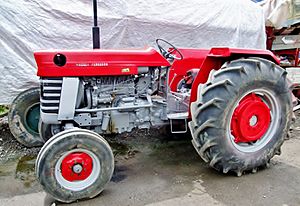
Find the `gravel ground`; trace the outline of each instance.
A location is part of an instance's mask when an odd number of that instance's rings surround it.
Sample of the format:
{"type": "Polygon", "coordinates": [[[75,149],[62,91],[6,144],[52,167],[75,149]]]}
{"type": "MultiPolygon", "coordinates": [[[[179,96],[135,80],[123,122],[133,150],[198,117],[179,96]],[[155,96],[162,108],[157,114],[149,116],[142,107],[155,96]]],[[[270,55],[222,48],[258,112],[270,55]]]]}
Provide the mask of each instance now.
{"type": "Polygon", "coordinates": [[[0,163],[3,162],[13,159],[17,156],[33,156],[37,155],[40,149],[41,148],[26,148],[13,138],[9,130],[9,128],[7,122],[7,116],[0,118],[0,135],[1,133],[0,140],[0,163]]]}

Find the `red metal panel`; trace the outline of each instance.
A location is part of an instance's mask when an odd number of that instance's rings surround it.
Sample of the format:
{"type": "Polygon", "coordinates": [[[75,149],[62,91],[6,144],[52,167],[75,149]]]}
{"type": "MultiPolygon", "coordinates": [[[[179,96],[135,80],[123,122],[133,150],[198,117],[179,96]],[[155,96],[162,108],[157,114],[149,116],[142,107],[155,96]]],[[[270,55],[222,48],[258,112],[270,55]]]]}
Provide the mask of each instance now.
{"type": "Polygon", "coordinates": [[[275,56],[271,51],[267,50],[250,49],[234,48],[212,48],[210,51],[208,56],[215,57],[260,57],[265,58],[278,64],[280,64],[280,59],[275,56]]]}
{"type": "Polygon", "coordinates": [[[298,67],[299,61],[299,48],[295,48],[293,49],[277,50],[273,51],[274,54],[278,56],[283,56],[288,55],[293,57],[295,61],[294,65],[292,66],[297,67],[298,67]]]}
{"type": "Polygon", "coordinates": [[[201,67],[200,65],[200,70],[192,86],[191,96],[190,99],[190,103],[191,103],[197,100],[197,93],[198,85],[206,83],[207,80],[210,72],[214,69],[218,70],[222,65],[224,63],[227,61],[244,57],[259,57],[267,59],[274,62],[274,63],[279,64],[280,60],[271,52],[267,50],[242,49],[232,48],[212,48],[202,63],[201,67]]]}
{"type": "Polygon", "coordinates": [[[170,88],[172,91],[176,91],[178,83],[183,79],[184,75],[186,75],[187,71],[191,69],[195,69],[195,68],[199,69],[210,50],[208,49],[198,49],[184,48],[180,48],[179,51],[183,54],[184,58],[183,60],[175,60],[170,69],[169,77],[170,81],[170,88]]]}
{"type": "Polygon", "coordinates": [[[188,70],[196,68],[201,68],[201,77],[198,78],[198,80],[201,79],[200,83],[205,83],[211,69],[207,68],[213,68],[217,69],[221,67],[219,61],[226,61],[230,59],[234,59],[242,57],[246,57],[255,56],[265,58],[270,60],[278,64],[281,62],[272,52],[265,50],[244,49],[232,48],[222,48],[202,49],[180,48],[179,51],[183,54],[184,58],[183,60],[175,60],[170,70],[170,76],[169,74],[170,82],[170,87],[172,91],[176,91],[178,84],[188,70]],[[220,58],[220,60],[213,60],[210,58],[220,58]],[[202,62],[207,61],[204,63],[202,62]]]}
{"type": "Polygon", "coordinates": [[[138,73],[137,68],[144,66],[170,66],[170,63],[155,50],[152,48],[146,48],[148,49],[124,50],[79,50],[70,51],[66,50],[58,51],[40,51],[34,53],[38,68],[38,76],[52,77],[75,76],[92,76],[115,75],[132,75],[138,73]],[[53,60],[54,56],[59,53],[66,56],[67,61],[65,65],[61,67],[54,64],[53,60]]]}

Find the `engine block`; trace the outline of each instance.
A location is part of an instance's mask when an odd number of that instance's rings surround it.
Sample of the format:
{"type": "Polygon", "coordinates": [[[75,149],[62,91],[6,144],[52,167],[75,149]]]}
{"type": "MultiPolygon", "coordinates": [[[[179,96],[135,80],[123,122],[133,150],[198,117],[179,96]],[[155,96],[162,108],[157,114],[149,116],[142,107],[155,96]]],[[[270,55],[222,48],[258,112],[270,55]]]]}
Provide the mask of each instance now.
{"type": "Polygon", "coordinates": [[[91,90],[92,101],[92,105],[93,107],[97,107],[102,104],[110,104],[119,96],[134,96],[135,94],[135,85],[134,78],[130,76],[122,76],[120,77],[106,77],[92,78],[88,79],[85,83],[90,88],[87,88],[91,90]]]}
{"type": "Polygon", "coordinates": [[[42,121],[47,124],[60,124],[73,122],[76,126],[93,130],[101,134],[129,132],[134,128],[149,128],[153,126],[168,124],[168,116],[167,112],[171,112],[167,108],[168,103],[175,106],[174,112],[181,112],[180,108],[175,105],[181,104],[182,97],[171,93],[170,97],[161,91],[166,90],[166,83],[160,81],[166,73],[161,72],[156,69],[152,69],[149,73],[136,75],[120,76],[86,77],[82,78],[74,77],[65,77],[60,79],[46,78],[41,79],[41,113],[42,121]]]}

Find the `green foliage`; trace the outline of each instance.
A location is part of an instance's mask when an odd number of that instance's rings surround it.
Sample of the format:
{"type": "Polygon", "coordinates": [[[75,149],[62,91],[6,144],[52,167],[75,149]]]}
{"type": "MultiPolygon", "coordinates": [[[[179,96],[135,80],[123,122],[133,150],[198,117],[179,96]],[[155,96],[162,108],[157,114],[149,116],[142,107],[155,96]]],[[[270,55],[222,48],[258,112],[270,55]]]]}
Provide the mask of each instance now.
{"type": "Polygon", "coordinates": [[[8,111],[8,107],[4,105],[0,105],[0,115],[6,114],[8,111]]]}

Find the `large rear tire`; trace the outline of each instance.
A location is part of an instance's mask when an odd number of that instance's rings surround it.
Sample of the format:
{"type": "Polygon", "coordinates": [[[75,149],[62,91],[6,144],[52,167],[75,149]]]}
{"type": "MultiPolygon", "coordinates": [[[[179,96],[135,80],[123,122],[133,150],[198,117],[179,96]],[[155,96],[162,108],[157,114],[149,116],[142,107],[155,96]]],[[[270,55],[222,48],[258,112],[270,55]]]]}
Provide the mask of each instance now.
{"type": "Polygon", "coordinates": [[[109,182],[112,176],[114,168],[114,159],[112,151],[108,143],[99,135],[91,131],[80,129],[71,129],[59,133],[55,135],[46,142],[39,153],[36,162],[36,172],[37,178],[44,190],[57,200],[68,203],[81,199],[93,198],[103,190],[105,185],[109,182]]]}
{"type": "Polygon", "coordinates": [[[191,110],[192,120],[189,124],[193,138],[192,143],[204,161],[208,162],[215,169],[224,173],[231,171],[235,172],[238,176],[242,175],[244,171],[256,171],[259,166],[268,165],[271,158],[276,154],[280,154],[280,148],[288,131],[292,114],[292,103],[291,92],[288,85],[286,77],[286,71],[268,60],[257,58],[251,58],[247,59],[240,59],[227,63],[224,67],[217,71],[212,71],[206,84],[199,85],[197,101],[191,104],[191,110]]]}
{"type": "Polygon", "coordinates": [[[13,101],[10,108],[8,115],[8,121],[10,130],[16,140],[27,147],[32,147],[44,145],[44,141],[39,137],[38,127],[40,115],[40,88],[31,88],[19,94],[13,101]]]}

